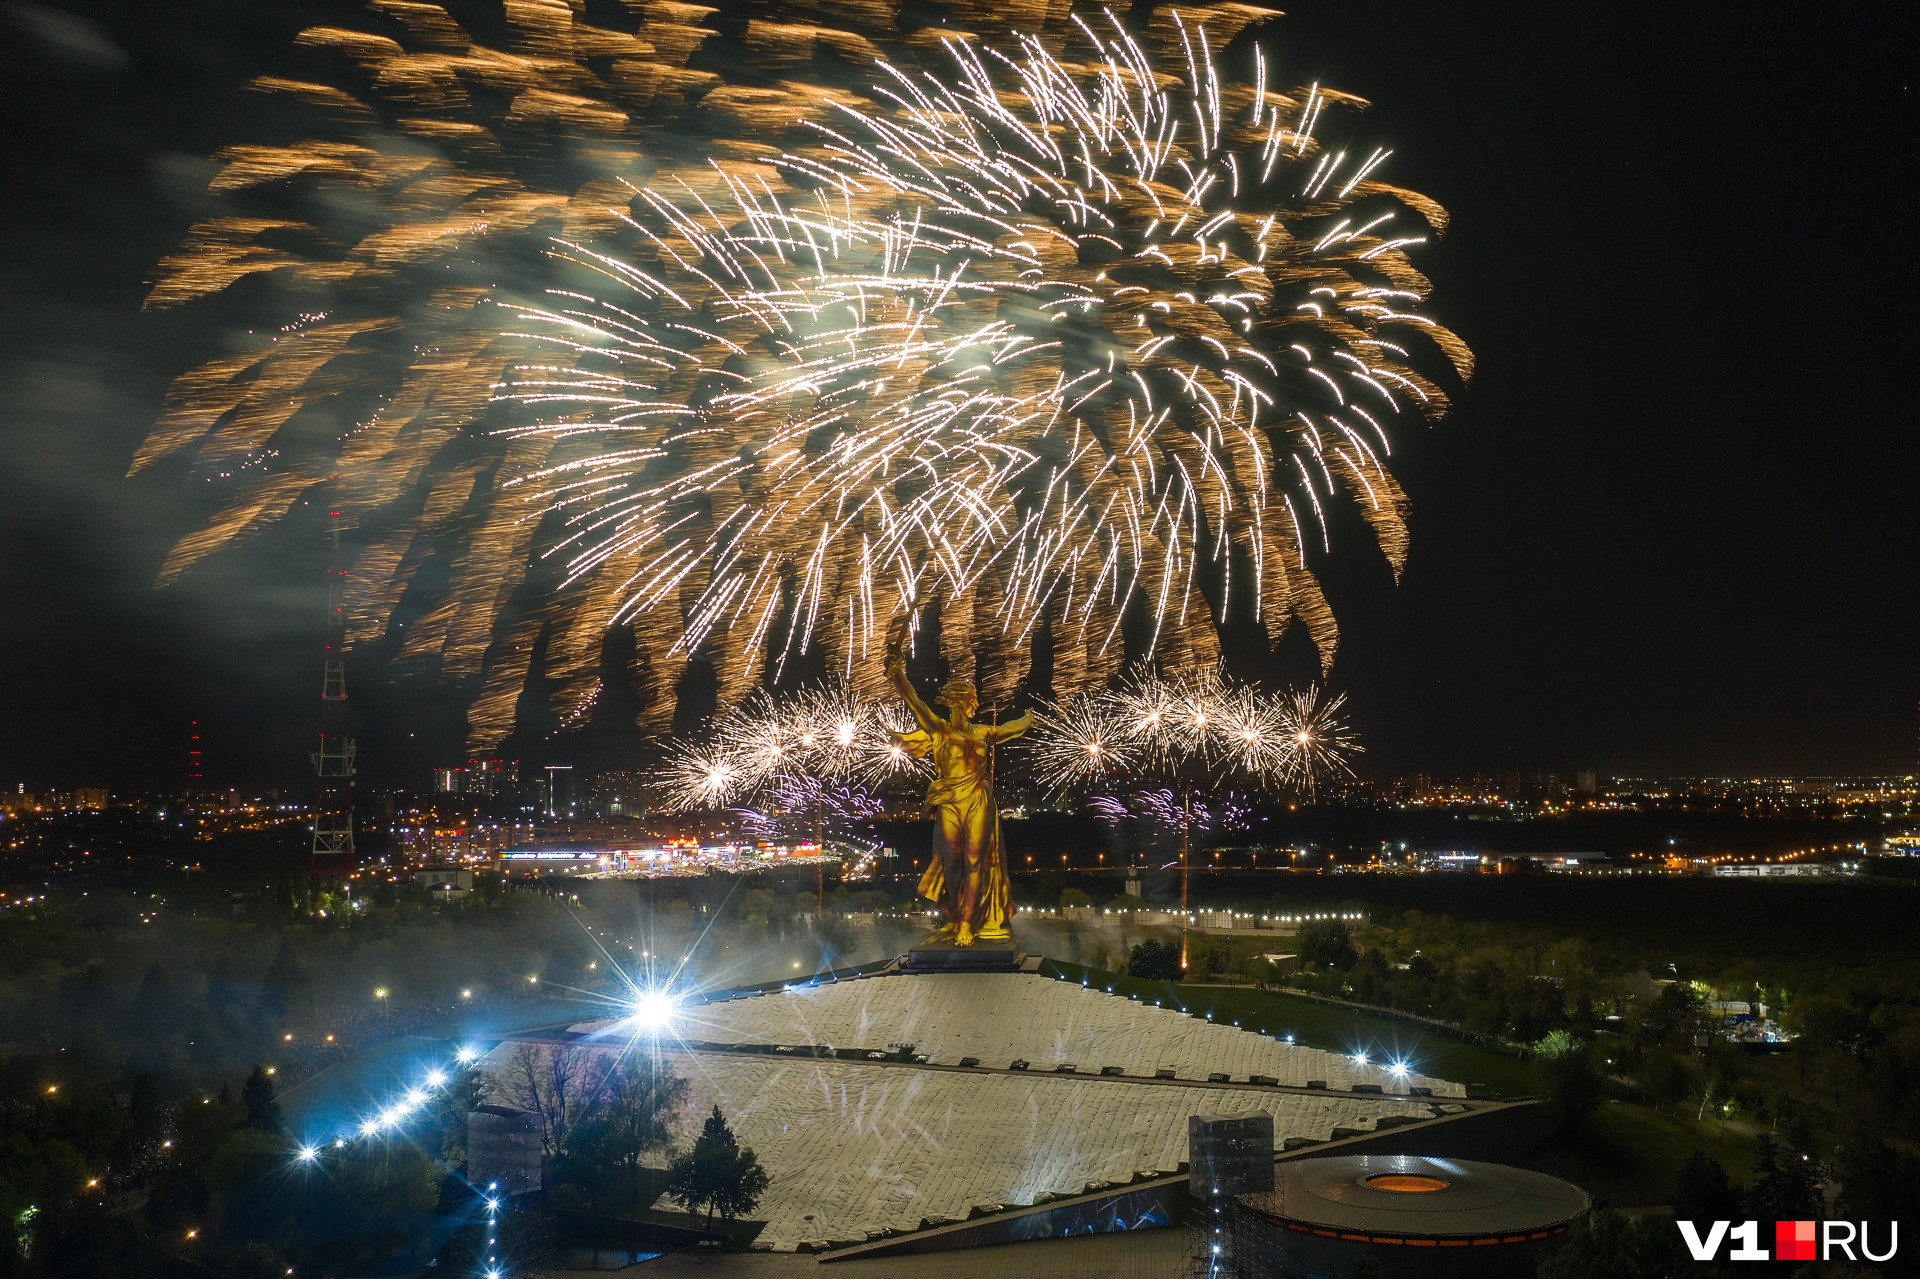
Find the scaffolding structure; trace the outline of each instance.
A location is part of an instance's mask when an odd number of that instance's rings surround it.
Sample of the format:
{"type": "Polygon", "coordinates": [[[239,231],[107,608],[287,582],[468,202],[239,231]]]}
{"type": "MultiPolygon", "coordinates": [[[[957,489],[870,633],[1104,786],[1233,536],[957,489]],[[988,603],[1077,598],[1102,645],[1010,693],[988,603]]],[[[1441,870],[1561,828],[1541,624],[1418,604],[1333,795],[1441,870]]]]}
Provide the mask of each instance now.
{"type": "Polygon", "coordinates": [[[353,783],[356,747],[351,735],[344,660],[345,636],[345,572],[341,552],[342,514],[337,509],[329,510],[328,592],[319,749],[311,754],[317,781],[310,869],[315,876],[349,876],[357,870],[353,813],[353,783]]]}

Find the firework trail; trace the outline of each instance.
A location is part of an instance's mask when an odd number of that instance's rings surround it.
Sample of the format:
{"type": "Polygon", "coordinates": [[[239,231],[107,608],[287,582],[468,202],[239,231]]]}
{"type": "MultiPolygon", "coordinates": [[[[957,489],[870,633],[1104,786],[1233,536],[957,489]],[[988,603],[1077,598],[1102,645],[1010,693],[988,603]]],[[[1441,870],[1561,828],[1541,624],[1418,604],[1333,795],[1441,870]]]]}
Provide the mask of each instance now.
{"type": "Polygon", "coordinates": [[[870,93],[886,111],[840,103],[810,150],[637,192],[634,244],[625,256],[571,244],[565,255],[617,286],[524,311],[530,340],[548,340],[564,362],[521,369],[504,394],[554,416],[525,432],[595,441],[578,456],[526,477],[548,508],[566,515],[569,579],[597,573],[621,584],[615,621],[671,603],[687,616],[683,647],[721,652],[722,698],[739,695],[816,642],[855,684],[873,677],[878,634],[896,617],[939,601],[944,656],[1002,702],[1020,682],[1039,628],[1051,630],[1056,692],[1100,686],[1127,656],[1121,616],[1138,599],[1155,620],[1143,653],[1181,669],[1209,669],[1218,655],[1215,608],[1200,591],[1209,563],[1240,562],[1260,586],[1242,606],[1276,636],[1298,615],[1330,659],[1333,624],[1303,559],[1307,539],[1326,544],[1323,497],[1355,500],[1397,571],[1406,541],[1383,422],[1407,408],[1438,414],[1446,397],[1408,362],[1406,343],[1436,343],[1466,366],[1464,347],[1412,308],[1426,287],[1404,252],[1426,237],[1392,225],[1410,197],[1369,179],[1386,155],[1326,155],[1311,140],[1327,101],[1317,88],[1291,98],[1257,84],[1225,86],[1208,55],[1207,29],[1176,23],[1187,73],[1165,88],[1150,57],[1109,14],[1110,31],[1079,25],[1085,62],[1065,63],[1034,38],[1000,49],[953,41],[939,73],[889,67],[870,93]]]}
{"type": "Polygon", "coordinates": [[[163,580],[279,513],[328,474],[373,527],[356,579],[355,640],[377,637],[438,538],[453,542],[447,594],[406,632],[399,654],[471,683],[476,744],[503,734],[540,632],[563,719],[593,694],[604,627],[632,621],[645,726],[664,727],[675,648],[713,660],[727,705],[816,647],[859,693],[877,676],[875,637],[897,616],[937,612],[941,654],[995,706],[1011,698],[1042,632],[1051,640],[1055,693],[1100,688],[1127,658],[1154,658],[1173,671],[1212,668],[1219,626],[1244,612],[1275,638],[1297,617],[1330,660],[1337,631],[1306,559],[1327,550],[1327,504],[1354,502],[1397,573],[1407,544],[1386,425],[1404,409],[1437,417],[1447,404],[1433,371],[1471,372],[1465,345],[1417,309],[1428,287],[1406,253],[1446,220],[1433,202],[1380,181],[1386,151],[1321,143],[1350,97],[1318,86],[1279,91],[1265,53],[1250,47],[1226,76],[1218,54],[1261,9],[1158,10],[1138,38],[1109,15],[1006,14],[1038,33],[983,40],[955,28],[894,33],[890,13],[846,12],[874,37],[754,21],[743,39],[777,88],[727,86],[685,64],[707,33],[694,6],[638,3],[633,35],[590,28],[561,6],[510,5],[521,50],[484,50],[433,6],[382,1],[418,46],[326,28],[301,38],[355,60],[372,85],[360,96],[291,81],[259,84],[362,121],[363,143],[231,149],[216,188],[236,191],[301,181],[354,189],[389,222],[345,247],[313,224],[217,218],[163,265],[151,305],[176,305],[265,270],[356,306],[313,310],[272,342],[183,376],[135,468],[190,448],[201,467],[263,447],[303,407],[343,405],[342,385],[378,392],[337,448],[248,477],[212,523],[177,546],[163,580]],[[864,91],[828,91],[799,78],[799,39],[875,69],[864,91]],[[716,134],[700,161],[662,159],[640,136],[695,115],[716,134]],[[495,282],[536,241],[565,282],[547,290],[495,282]],[[510,607],[532,563],[567,586],[532,610],[510,607]],[[567,190],[552,179],[563,153],[590,155],[592,177],[567,190]],[[1153,621],[1144,639],[1123,637],[1120,618],[1137,602],[1153,621]]]}

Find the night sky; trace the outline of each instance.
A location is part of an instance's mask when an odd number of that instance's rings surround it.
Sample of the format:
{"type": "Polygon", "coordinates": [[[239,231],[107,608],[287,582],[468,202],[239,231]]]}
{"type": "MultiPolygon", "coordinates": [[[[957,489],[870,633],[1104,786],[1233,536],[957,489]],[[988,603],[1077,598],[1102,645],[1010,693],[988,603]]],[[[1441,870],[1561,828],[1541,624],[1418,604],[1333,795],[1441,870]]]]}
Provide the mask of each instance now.
{"type": "MultiPolygon", "coordinates": [[[[1916,25],[1908,5],[1469,6],[1305,0],[1265,36],[1291,81],[1317,78],[1373,100],[1366,131],[1396,149],[1389,177],[1447,205],[1453,229],[1417,259],[1436,284],[1430,309],[1474,346],[1479,372],[1445,422],[1400,427],[1397,473],[1412,499],[1412,555],[1398,587],[1371,546],[1354,539],[1325,577],[1344,635],[1333,683],[1349,693],[1368,774],[1595,769],[1604,774],[1911,772],[1920,674],[1920,592],[1915,592],[1914,193],[1916,25]]],[[[162,555],[207,509],[192,485],[122,478],[172,376],[209,353],[189,319],[138,312],[153,265],[204,210],[208,160],[257,108],[238,86],[281,65],[301,26],[363,23],[358,6],[194,0],[158,5],[0,5],[5,119],[0,138],[0,785],[179,785],[188,719],[202,720],[210,785],[297,785],[316,723],[323,588],[318,524],[300,515],[158,593],[150,587],[162,555]]],[[[368,781],[413,786],[461,752],[460,708],[444,691],[370,675],[354,683],[368,781]]]]}

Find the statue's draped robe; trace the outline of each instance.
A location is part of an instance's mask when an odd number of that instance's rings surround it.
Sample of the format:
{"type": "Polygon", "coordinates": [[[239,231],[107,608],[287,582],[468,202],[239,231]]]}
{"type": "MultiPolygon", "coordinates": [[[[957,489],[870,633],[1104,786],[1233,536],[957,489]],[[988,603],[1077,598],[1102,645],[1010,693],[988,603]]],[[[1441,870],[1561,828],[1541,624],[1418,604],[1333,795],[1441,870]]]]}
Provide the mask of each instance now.
{"type": "Polygon", "coordinates": [[[939,771],[926,796],[926,815],[934,822],[933,855],[919,885],[919,895],[937,903],[950,925],[968,924],[975,936],[993,941],[1008,936],[1010,893],[997,808],[988,773],[988,749],[1003,735],[1011,737],[1018,731],[972,723],[958,731],[936,720],[934,728],[897,735],[904,748],[916,758],[931,755],[939,771]]]}

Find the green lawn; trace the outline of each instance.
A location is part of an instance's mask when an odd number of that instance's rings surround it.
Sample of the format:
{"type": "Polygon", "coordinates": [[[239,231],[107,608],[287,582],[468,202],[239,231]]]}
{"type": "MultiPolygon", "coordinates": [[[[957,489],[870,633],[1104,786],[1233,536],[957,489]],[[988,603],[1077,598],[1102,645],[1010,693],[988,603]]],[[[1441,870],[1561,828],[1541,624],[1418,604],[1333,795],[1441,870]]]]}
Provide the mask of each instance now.
{"type": "Polygon", "coordinates": [[[1458,1039],[1414,1021],[1373,1014],[1285,994],[1247,988],[1185,985],[1139,980],[1080,965],[1049,961],[1042,971],[1062,973],[1071,981],[1083,981],[1122,996],[1137,993],[1148,1002],[1156,1000],[1197,1013],[1212,1012],[1215,1021],[1233,1023],[1278,1037],[1290,1033],[1303,1045],[1344,1053],[1366,1051],[1371,1060],[1405,1059],[1414,1071],[1509,1097],[1534,1094],[1538,1089],[1528,1060],[1498,1048],[1458,1039]]]}
{"type": "Polygon", "coordinates": [[[1517,1165],[1565,1179],[1618,1208],[1671,1204],[1677,1167],[1696,1150],[1704,1151],[1720,1162],[1736,1180],[1746,1178],[1757,1145],[1753,1139],[1710,1122],[1697,1122],[1689,1111],[1657,1111],[1642,1105],[1616,1101],[1603,1104],[1584,1129],[1565,1129],[1517,1165]]]}

